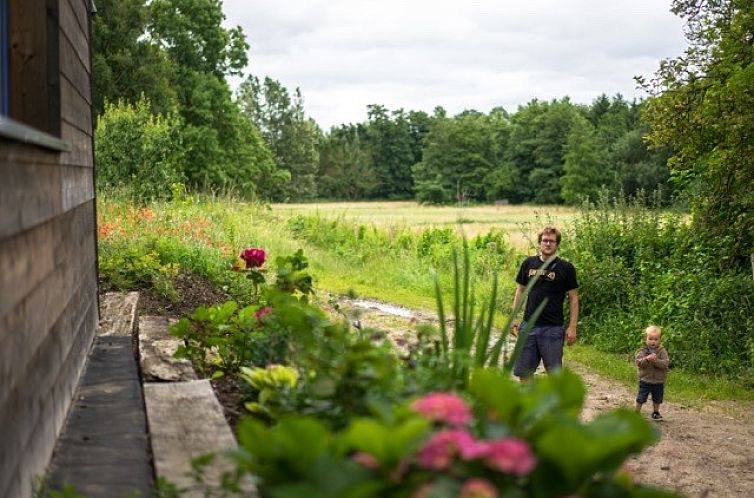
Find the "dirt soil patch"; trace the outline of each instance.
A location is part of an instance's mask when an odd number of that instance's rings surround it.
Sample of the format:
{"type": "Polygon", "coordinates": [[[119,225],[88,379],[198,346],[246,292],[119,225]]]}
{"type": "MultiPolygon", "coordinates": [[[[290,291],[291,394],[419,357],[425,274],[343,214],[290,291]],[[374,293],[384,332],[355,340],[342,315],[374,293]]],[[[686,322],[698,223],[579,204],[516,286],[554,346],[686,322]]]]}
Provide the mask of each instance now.
{"type": "Polygon", "coordinates": [[[203,306],[210,306],[230,300],[230,295],[218,289],[208,279],[192,274],[183,272],[174,279],[174,286],[180,297],[179,301],[174,303],[162,296],[156,295],[149,290],[140,290],[139,310],[141,315],[158,315],[173,318],[181,318],[190,314],[197,308],[203,306]]]}

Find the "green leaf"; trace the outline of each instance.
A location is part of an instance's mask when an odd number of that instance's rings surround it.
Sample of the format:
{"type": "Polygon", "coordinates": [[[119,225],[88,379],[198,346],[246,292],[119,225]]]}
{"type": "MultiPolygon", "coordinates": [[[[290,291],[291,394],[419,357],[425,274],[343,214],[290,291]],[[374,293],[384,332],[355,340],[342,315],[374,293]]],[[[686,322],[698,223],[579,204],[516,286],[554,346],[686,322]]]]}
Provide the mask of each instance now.
{"type": "Polygon", "coordinates": [[[522,409],[522,394],[520,386],[512,377],[494,369],[488,368],[475,370],[470,383],[469,390],[482,405],[485,411],[494,413],[493,419],[511,424],[515,420],[516,416],[522,409]]]}
{"type": "Polygon", "coordinates": [[[551,467],[555,467],[571,486],[576,487],[590,479],[596,473],[616,470],[628,456],[637,453],[657,439],[657,433],[650,424],[633,411],[622,409],[601,415],[587,425],[583,425],[576,419],[559,418],[558,422],[553,422],[548,431],[542,434],[535,442],[536,454],[551,467]]]}
{"type": "Polygon", "coordinates": [[[349,448],[371,454],[378,460],[383,467],[390,467],[396,464],[415,451],[418,446],[426,437],[430,430],[429,422],[417,416],[412,416],[407,419],[392,425],[387,424],[371,419],[359,419],[353,422],[344,435],[342,443],[349,448]]]}

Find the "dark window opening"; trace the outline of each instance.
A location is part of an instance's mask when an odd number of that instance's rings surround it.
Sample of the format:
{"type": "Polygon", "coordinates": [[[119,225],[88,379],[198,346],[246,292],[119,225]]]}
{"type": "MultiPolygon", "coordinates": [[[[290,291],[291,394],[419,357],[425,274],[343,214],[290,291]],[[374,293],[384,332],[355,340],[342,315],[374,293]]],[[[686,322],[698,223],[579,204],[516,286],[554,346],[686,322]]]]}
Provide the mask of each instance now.
{"type": "Polygon", "coordinates": [[[58,0],[0,0],[0,15],[3,27],[0,27],[0,48],[3,52],[0,56],[0,91],[2,98],[0,113],[15,121],[56,137],[60,136],[61,123],[60,116],[60,84],[58,0]]]}

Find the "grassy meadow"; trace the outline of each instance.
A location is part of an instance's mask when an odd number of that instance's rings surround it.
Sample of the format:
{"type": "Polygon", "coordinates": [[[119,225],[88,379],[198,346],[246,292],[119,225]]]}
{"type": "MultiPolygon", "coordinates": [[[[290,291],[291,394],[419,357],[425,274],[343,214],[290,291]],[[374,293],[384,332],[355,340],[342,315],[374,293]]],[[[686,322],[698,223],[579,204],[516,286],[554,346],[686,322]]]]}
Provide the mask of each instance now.
{"type": "Polygon", "coordinates": [[[271,208],[273,212],[285,217],[301,214],[307,215],[316,214],[326,217],[347,219],[355,223],[372,224],[383,229],[408,228],[416,231],[429,227],[449,227],[468,237],[473,237],[497,227],[506,232],[511,245],[520,250],[526,252],[535,248],[537,244],[532,244],[532,239],[540,228],[546,224],[562,227],[567,226],[579,212],[575,208],[564,206],[511,205],[440,206],[422,205],[412,201],[395,201],[393,202],[345,202],[290,204],[272,204],[271,208]]]}

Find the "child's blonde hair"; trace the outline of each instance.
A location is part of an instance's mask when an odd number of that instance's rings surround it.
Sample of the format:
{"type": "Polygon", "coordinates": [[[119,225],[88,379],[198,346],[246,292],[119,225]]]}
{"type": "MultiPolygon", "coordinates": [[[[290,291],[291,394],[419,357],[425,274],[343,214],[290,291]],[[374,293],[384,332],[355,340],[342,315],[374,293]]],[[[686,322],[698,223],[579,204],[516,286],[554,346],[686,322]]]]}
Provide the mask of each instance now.
{"type": "Polygon", "coordinates": [[[644,332],[645,338],[646,336],[647,338],[650,333],[657,332],[660,337],[662,337],[662,329],[660,326],[652,324],[647,327],[644,332]]]}

